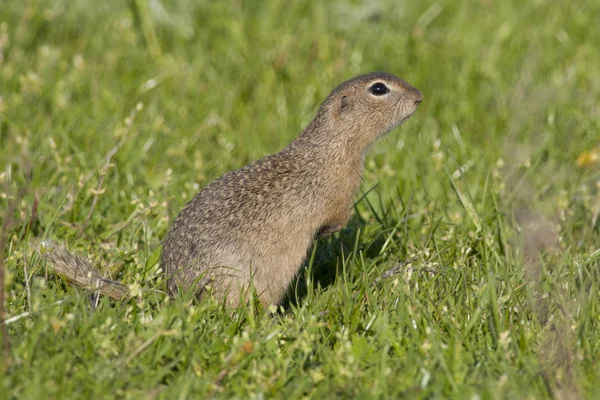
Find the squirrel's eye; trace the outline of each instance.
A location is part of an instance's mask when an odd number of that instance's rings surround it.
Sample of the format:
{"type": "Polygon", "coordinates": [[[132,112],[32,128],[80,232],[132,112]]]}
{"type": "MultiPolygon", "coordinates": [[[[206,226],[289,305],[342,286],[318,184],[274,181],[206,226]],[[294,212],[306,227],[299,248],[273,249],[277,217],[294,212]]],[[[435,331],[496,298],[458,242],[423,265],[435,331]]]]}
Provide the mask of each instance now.
{"type": "Polygon", "coordinates": [[[377,96],[381,96],[386,94],[390,92],[390,90],[385,84],[380,82],[376,82],[371,86],[369,88],[369,92],[374,95],[377,96]]]}

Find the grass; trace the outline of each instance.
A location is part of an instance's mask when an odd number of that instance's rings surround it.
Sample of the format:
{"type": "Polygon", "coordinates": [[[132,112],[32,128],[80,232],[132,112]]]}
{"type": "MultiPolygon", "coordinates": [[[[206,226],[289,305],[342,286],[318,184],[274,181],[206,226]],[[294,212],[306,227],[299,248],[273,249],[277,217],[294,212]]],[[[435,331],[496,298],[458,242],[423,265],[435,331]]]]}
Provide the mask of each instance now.
{"type": "Polygon", "coordinates": [[[39,0],[31,2],[5,1],[0,6],[0,158],[2,163],[0,205],[7,230],[5,249],[6,326],[10,341],[0,379],[3,398],[429,398],[595,398],[600,371],[600,236],[599,115],[600,3],[590,0],[576,2],[524,1],[355,2],[263,1],[244,2],[39,0]],[[320,102],[340,81],[378,69],[400,75],[423,92],[425,101],[411,120],[374,146],[367,159],[361,197],[351,222],[341,233],[316,245],[283,307],[275,313],[250,306],[231,311],[211,301],[194,304],[183,298],[167,299],[159,263],[160,242],[180,208],[201,188],[222,173],[282,148],[311,120],[320,102]],[[120,304],[101,298],[94,307],[89,295],[53,275],[33,252],[31,240],[43,238],[59,241],[96,262],[132,289],[133,298],[120,304]],[[380,275],[406,260],[414,260],[392,276],[379,280],[380,275]]]}

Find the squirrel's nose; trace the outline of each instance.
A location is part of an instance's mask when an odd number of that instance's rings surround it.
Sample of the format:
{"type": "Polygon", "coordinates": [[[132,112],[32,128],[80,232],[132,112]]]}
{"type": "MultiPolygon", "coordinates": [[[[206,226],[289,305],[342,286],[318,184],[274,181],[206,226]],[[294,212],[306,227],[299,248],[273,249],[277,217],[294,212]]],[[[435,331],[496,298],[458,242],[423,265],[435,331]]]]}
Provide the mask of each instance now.
{"type": "Polygon", "coordinates": [[[419,105],[423,100],[423,96],[421,92],[417,89],[414,89],[413,91],[413,95],[415,103],[415,104],[419,105]]]}

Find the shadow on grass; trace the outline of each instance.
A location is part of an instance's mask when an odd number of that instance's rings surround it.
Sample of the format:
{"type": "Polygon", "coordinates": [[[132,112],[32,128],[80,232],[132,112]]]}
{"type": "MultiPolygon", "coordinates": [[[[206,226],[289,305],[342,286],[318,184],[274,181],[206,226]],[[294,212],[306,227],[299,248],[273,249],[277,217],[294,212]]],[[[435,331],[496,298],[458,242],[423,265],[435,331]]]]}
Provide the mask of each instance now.
{"type": "MultiPolygon", "coordinates": [[[[297,276],[290,285],[281,305],[288,311],[290,307],[299,305],[307,296],[309,288],[307,280],[312,281],[312,291],[319,287],[326,288],[333,285],[337,278],[343,274],[342,267],[344,259],[352,258],[361,251],[364,259],[373,259],[378,257],[385,242],[385,235],[378,235],[374,238],[363,238],[365,224],[355,215],[343,230],[327,238],[319,240],[309,251],[307,258],[297,276]]],[[[346,268],[346,274],[351,276],[351,272],[346,268]]],[[[347,267],[355,264],[350,262],[347,267]]]]}

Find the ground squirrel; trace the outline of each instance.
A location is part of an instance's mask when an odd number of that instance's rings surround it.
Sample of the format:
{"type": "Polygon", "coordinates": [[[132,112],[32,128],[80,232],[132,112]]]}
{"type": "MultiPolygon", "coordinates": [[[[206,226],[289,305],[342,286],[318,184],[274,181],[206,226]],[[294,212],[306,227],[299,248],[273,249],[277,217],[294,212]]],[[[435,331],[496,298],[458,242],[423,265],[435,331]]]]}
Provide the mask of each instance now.
{"type": "MultiPolygon", "coordinates": [[[[161,265],[166,276],[168,293],[173,296],[180,290],[191,290],[199,297],[208,291],[231,304],[238,304],[241,294],[251,283],[262,304],[267,305],[279,303],[305,259],[308,251],[315,240],[340,230],[349,221],[354,195],[360,185],[365,153],[376,140],[409,118],[417,109],[423,98],[421,92],[401,79],[387,73],[371,73],[344,82],[326,98],[312,122],[284,150],[254,162],[240,169],[226,173],[199,192],[184,208],[174,222],[163,243],[161,265]]],[[[93,269],[86,261],[78,259],[79,267],[72,261],[73,255],[60,247],[46,253],[46,258],[53,263],[58,273],[90,277],[93,269]]],[[[117,282],[103,280],[98,276],[105,289],[100,291],[118,299],[127,291],[117,282]]]]}

